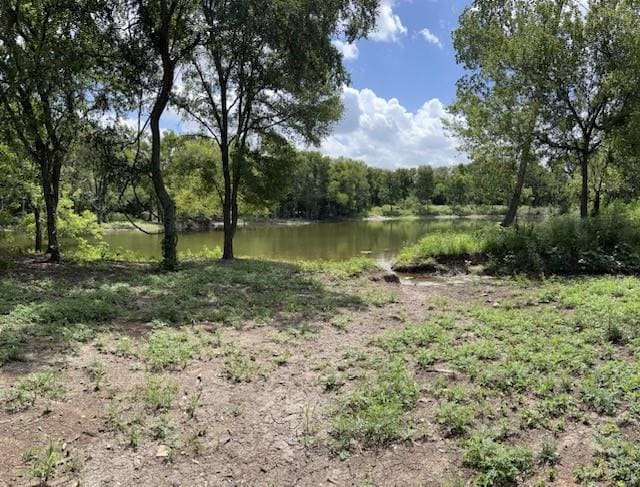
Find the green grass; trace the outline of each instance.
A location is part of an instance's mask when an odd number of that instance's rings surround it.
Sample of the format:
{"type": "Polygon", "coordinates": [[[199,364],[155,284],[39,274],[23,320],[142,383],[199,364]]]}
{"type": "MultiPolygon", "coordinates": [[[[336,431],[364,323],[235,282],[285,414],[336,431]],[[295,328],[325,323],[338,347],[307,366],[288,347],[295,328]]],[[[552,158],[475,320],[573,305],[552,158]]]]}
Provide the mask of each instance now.
{"type": "Polygon", "coordinates": [[[483,241],[478,235],[469,233],[450,232],[452,233],[439,233],[427,236],[422,239],[416,244],[402,249],[397,258],[394,265],[397,269],[416,267],[434,267],[438,259],[448,258],[455,259],[466,259],[478,254],[483,250],[482,245],[483,241]]]}
{"type": "Polygon", "coordinates": [[[58,374],[51,371],[44,371],[29,374],[17,380],[4,394],[0,394],[0,397],[4,403],[4,409],[10,412],[15,412],[24,410],[34,406],[38,402],[44,401],[46,403],[53,400],[58,400],[64,398],[65,394],[65,389],[58,374]]]}
{"type": "MultiPolygon", "coordinates": [[[[182,325],[194,322],[205,322],[236,326],[249,322],[262,324],[295,325],[335,314],[342,309],[359,309],[366,304],[364,298],[346,288],[346,282],[372,268],[373,263],[365,259],[327,265],[326,270],[316,263],[291,264],[262,261],[238,261],[226,264],[214,262],[184,264],[179,271],[172,273],[161,272],[148,265],[124,265],[116,272],[104,272],[106,264],[61,267],[49,279],[36,272],[16,278],[8,274],[0,276],[0,364],[23,359],[31,350],[64,348],[76,343],[93,339],[123,323],[140,323],[161,322],[171,325],[182,325]],[[333,283],[327,287],[327,279],[333,283]]],[[[123,356],[143,354],[152,370],[182,367],[209,346],[204,338],[206,334],[195,330],[195,337],[187,331],[164,331],[153,335],[149,344],[140,344],[124,336],[119,338],[113,353],[123,356]]]]}
{"type": "Polygon", "coordinates": [[[410,431],[411,420],[404,413],[414,406],[420,390],[402,361],[396,360],[386,368],[380,370],[374,378],[366,378],[359,383],[354,390],[341,400],[340,406],[333,415],[331,433],[333,438],[332,447],[337,453],[343,453],[358,447],[378,447],[403,437],[410,431]]]}

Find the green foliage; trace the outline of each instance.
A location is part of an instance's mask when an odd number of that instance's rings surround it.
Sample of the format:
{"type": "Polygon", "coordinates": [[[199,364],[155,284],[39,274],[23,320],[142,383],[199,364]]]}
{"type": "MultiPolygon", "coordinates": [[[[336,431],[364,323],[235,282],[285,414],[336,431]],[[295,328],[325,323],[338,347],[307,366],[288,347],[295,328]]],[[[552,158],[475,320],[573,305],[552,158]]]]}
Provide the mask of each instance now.
{"type": "Polygon", "coordinates": [[[23,454],[23,459],[29,466],[28,474],[32,477],[41,481],[44,485],[52,477],[58,468],[63,462],[64,457],[60,443],[50,440],[45,447],[35,447],[28,450],[23,454]]]}
{"type": "Polygon", "coordinates": [[[581,220],[573,216],[556,217],[547,222],[504,229],[496,229],[487,235],[484,244],[484,250],[491,259],[491,267],[497,271],[512,273],[521,272],[539,274],[570,274],[633,273],[640,270],[640,231],[633,221],[628,218],[622,208],[614,207],[593,218],[581,220]]]}
{"type": "Polygon", "coordinates": [[[471,406],[463,405],[453,402],[448,401],[439,405],[435,413],[435,420],[443,429],[446,436],[457,436],[464,435],[469,429],[472,424],[475,415],[475,411],[471,406]]]}
{"type": "Polygon", "coordinates": [[[256,374],[257,368],[254,357],[250,356],[244,349],[232,344],[225,346],[223,354],[224,358],[224,374],[226,378],[235,383],[247,382],[251,382],[256,374]]]}
{"type": "Polygon", "coordinates": [[[152,412],[165,412],[170,409],[175,395],[178,389],[177,385],[167,381],[165,378],[158,376],[149,376],[145,384],[140,391],[140,396],[146,409],[152,412]]]}
{"type": "Polygon", "coordinates": [[[331,433],[334,441],[333,448],[338,452],[345,452],[358,446],[369,448],[381,446],[403,437],[408,428],[408,421],[405,417],[405,412],[413,407],[417,400],[419,390],[402,360],[395,360],[387,367],[379,371],[374,379],[367,378],[357,385],[355,390],[343,398],[333,417],[331,433]]]}
{"type": "Polygon", "coordinates": [[[427,267],[435,265],[437,258],[447,258],[466,259],[478,254],[482,251],[482,239],[478,236],[467,233],[449,233],[445,232],[426,236],[418,243],[412,246],[403,248],[396,260],[395,266],[399,268],[408,267],[427,267]]]}
{"type": "Polygon", "coordinates": [[[596,438],[599,447],[592,465],[586,466],[581,464],[574,473],[576,479],[580,484],[591,485],[595,482],[604,481],[613,485],[625,485],[634,486],[640,484],[640,448],[635,440],[626,438],[615,425],[608,425],[596,438]]]}
{"type": "Polygon", "coordinates": [[[46,401],[62,399],[65,395],[65,389],[56,373],[49,371],[43,372],[35,372],[17,380],[6,393],[3,398],[5,403],[4,408],[10,412],[14,412],[24,410],[34,406],[38,400],[42,401],[46,401]]]}
{"type": "Polygon", "coordinates": [[[476,433],[464,443],[463,458],[464,464],[481,472],[476,479],[477,486],[503,486],[515,484],[521,475],[529,471],[533,464],[533,455],[529,450],[500,443],[485,433],[476,433]]]}

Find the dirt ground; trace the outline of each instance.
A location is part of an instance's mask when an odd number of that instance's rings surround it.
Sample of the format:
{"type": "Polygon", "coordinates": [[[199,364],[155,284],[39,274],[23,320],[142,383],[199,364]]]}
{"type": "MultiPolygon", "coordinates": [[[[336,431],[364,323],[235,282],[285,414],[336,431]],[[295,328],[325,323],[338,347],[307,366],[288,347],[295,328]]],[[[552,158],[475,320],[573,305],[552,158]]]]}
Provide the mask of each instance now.
{"type": "MultiPolygon", "coordinates": [[[[226,326],[206,321],[188,324],[211,334],[218,329],[220,342],[179,366],[166,368],[156,373],[163,383],[177,385],[174,397],[163,418],[170,423],[170,434],[149,435],[146,431],[160,415],[139,406],[138,394],[150,373],[139,357],[113,352],[124,335],[143,340],[153,326],[146,322],[120,322],[103,338],[95,337],[68,347],[29,349],[22,361],[11,361],[0,368],[0,390],[9,391],[17,379],[33,371],[52,370],[61,378],[65,392],[61,398],[36,398],[31,406],[15,412],[0,411],[0,485],[37,485],[23,452],[55,442],[61,454],[47,483],[51,485],[120,486],[206,486],[229,485],[290,486],[377,485],[381,486],[466,485],[474,475],[463,463],[458,440],[442,435],[433,418],[437,400],[428,394],[421,396],[411,416],[425,431],[418,437],[377,448],[355,448],[347,455],[339,456],[328,447],[330,417],[340,398],[353,387],[360,374],[345,368],[346,385],[333,389],[326,387],[326,375],[344,362],[349,351],[372,352],[371,338],[431,319],[445,307],[458,308],[476,304],[491,307],[514,297],[514,289],[508,282],[486,277],[450,277],[426,281],[410,280],[401,285],[373,282],[367,277],[346,285],[329,281],[325,285],[375,293],[392,298],[356,309],[340,308],[305,325],[306,333],[285,333],[274,323],[247,322],[240,326],[226,326]],[[230,344],[249,353],[252,378],[234,382],[225,371],[225,344],[230,344]],[[130,439],[134,431],[109,425],[108,417],[115,412],[131,424],[131,417],[144,426],[139,438],[130,439]],[[104,366],[104,377],[98,391],[88,372],[97,358],[104,366]],[[199,397],[195,411],[187,412],[192,397],[199,397]],[[348,326],[335,326],[336,317],[348,326]]],[[[592,431],[589,425],[575,424],[555,436],[562,461],[557,465],[552,485],[574,485],[573,468],[577,462],[589,462],[592,452],[592,431]]],[[[423,390],[448,371],[437,369],[415,372],[415,380],[423,390]]],[[[542,439],[534,430],[526,442],[534,448],[542,439]]],[[[527,477],[526,484],[539,483],[542,473],[527,477]]],[[[112,269],[103,272],[119,274],[112,269]]]]}

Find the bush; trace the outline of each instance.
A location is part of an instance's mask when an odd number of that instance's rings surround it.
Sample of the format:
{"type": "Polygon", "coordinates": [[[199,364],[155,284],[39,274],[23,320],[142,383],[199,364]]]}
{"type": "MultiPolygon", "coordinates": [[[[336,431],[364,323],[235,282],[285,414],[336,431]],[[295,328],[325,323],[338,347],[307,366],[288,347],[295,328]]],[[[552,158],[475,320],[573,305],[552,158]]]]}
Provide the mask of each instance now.
{"type": "Polygon", "coordinates": [[[634,273],[640,271],[640,229],[625,210],[615,205],[597,217],[583,220],[571,215],[554,218],[546,222],[509,228],[496,228],[485,233],[484,250],[490,260],[490,267],[493,271],[510,273],[553,274],[577,274],[634,273]]]}

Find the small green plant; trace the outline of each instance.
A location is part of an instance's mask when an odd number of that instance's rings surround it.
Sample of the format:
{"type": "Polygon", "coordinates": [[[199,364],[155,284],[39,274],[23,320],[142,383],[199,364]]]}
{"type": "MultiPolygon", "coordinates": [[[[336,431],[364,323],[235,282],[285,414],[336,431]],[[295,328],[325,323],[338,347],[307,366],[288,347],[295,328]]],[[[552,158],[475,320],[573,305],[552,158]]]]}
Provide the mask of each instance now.
{"type": "Polygon", "coordinates": [[[552,466],[556,465],[559,460],[559,455],[556,446],[554,442],[548,438],[544,438],[541,449],[537,456],[537,461],[541,464],[552,466]]]}
{"type": "Polygon", "coordinates": [[[164,412],[168,411],[171,407],[172,402],[177,391],[177,386],[171,383],[167,383],[164,378],[155,376],[150,376],[147,381],[141,392],[142,399],[147,410],[164,412]]]}
{"type": "Polygon", "coordinates": [[[472,424],[475,415],[475,411],[471,406],[463,405],[453,402],[443,402],[438,408],[435,413],[435,421],[443,428],[445,436],[460,436],[466,434],[472,424]]]}
{"type": "Polygon", "coordinates": [[[326,391],[330,391],[338,389],[342,387],[345,383],[345,379],[343,374],[339,373],[332,373],[323,378],[322,382],[326,391]]]}
{"type": "Polygon", "coordinates": [[[201,407],[201,402],[202,392],[200,391],[191,393],[187,398],[187,402],[186,404],[185,411],[189,418],[193,419],[196,415],[197,410],[201,407]]]}
{"type": "Polygon", "coordinates": [[[338,330],[342,331],[346,330],[351,319],[347,316],[338,316],[331,321],[331,325],[338,330]]]}
{"type": "Polygon", "coordinates": [[[105,417],[105,423],[108,428],[113,431],[122,431],[124,428],[124,420],[120,411],[116,404],[112,402],[110,402],[107,407],[107,411],[105,417]]]}
{"type": "Polygon", "coordinates": [[[38,398],[48,401],[64,398],[65,390],[56,373],[49,371],[44,372],[34,372],[18,380],[11,388],[5,398],[5,408],[10,412],[20,411],[28,408],[34,406],[38,398]]]}
{"type": "Polygon", "coordinates": [[[142,425],[138,421],[134,421],[129,424],[126,431],[127,441],[127,445],[133,449],[137,449],[140,444],[142,435],[142,425]]]}
{"type": "Polygon", "coordinates": [[[46,484],[49,479],[53,476],[57,469],[62,463],[64,458],[62,452],[60,443],[50,439],[45,447],[35,447],[28,450],[23,454],[23,459],[29,466],[28,472],[31,477],[39,479],[42,484],[46,484]]]}
{"type": "Polygon", "coordinates": [[[305,448],[312,447],[316,442],[317,424],[315,418],[315,408],[313,404],[308,403],[303,407],[302,418],[302,424],[301,424],[303,444],[305,448]]]}
{"type": "Polygon", "coordinates": [[[465,442],[463,452],[463,461],[465,465],[480,472],[476,479],[477,485],[489,487],[516,484],[520,476],[530,471],[533,463],[533,455],[529,450],[519,447],[514,447],[497,442],[491,436],[484,433],[476,433],[465,442]]]}
{"type": "Polygon", "coordinates": [[[287,351],[279,354],[275,356],[273,360],[274,364],[278,367],[282,367],[288,363],[291,356],[290,352],[287,351]]]}
{"type": "Polygon", "coordinates": [[[106,375],[106,368],[103,362],[96,358],[92,361],[87,370],[87,373],[94,386],[94,390],[96,391],[100,390],[103,381],[106,375]]]}
{"type": "Polygon", "coordinates": [[[418,388],[401,360],[396,359],[386,368],[380,371],[375,379],[363,379],[355,390],[342,399],[338,408],[333,415],[331,434],[333,438],[332,449],[342,455],[357,444],[367,447],[381,446],[404,436],[410,423],[403,414],[415,405],[418,395],[418,388]]]}
{"type": "Polygon", "coordinates": [[[608,323],[605,329],[605,340],[613,344],[620,344],[624,343],[624,334],[620,327],[615,323],[608,323]]]}
{"type": "Polygon", "coordinates": [[[254,360],[245,350],[235,345],[227,345],[224,349],[223,353],[224,359],[224,373],[226,378],[236,383],[245,382],[251,382],[256,371],[254,360]]]}
{"type": "Polygon", "coordinates": [[[171,423],[170,415],[164,413],[157,417],[149,430],[150,437],[156,440],[162,440],[166,439],[171,436],[174,431],[174,427],[171,423]]]}

